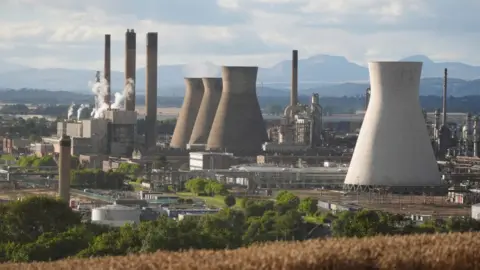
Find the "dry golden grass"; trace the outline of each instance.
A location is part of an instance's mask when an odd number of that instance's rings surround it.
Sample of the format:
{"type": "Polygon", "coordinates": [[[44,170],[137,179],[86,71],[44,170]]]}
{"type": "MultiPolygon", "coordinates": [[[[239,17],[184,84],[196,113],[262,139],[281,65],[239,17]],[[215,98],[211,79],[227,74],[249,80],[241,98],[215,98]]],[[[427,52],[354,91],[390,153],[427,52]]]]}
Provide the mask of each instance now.
{"type": "Polygon", "coordinates": [[[433,269],[451,270],[464,269],[480,269],[480,257],[476,249],[480,244],[480,233],[468,233],[464,234],[424,235],[416,235],[401,237],[378,237],[367,239],[342,239],[320,240],[301,242],[285,242],[262,245],[235,250],[217,251],[160,252],[152,254],[133,255],[122,257],[109,257],[83,260],[77,259],[64,260],[50,263],[10,264],[0,265],[0,269],[20,269],[24,270],[43,269],[151,269],[186,269],[231,270],[236,269],[252,270],[263,269],[280,270],[293,269],[297,270],[326,269],[402,269],[411,270],[420,269],[424,270],[433,269]]]}

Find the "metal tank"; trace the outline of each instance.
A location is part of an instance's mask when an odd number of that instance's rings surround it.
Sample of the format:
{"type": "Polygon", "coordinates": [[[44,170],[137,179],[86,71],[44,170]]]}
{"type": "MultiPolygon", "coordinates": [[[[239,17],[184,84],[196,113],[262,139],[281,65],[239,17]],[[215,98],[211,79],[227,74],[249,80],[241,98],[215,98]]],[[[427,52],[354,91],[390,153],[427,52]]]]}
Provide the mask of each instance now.
{"type": "Polygon", "coordinates": [[[222,91],[222,78],[202,78],[204,89],[204,94],[202,99],[201,104],[190,139],[189,144],[206,144],[208,139],[208,138],[220,100],[222,91]]]}
{"type": "Polygon", "coordinates": [[[203,82],[201,78],[185,78],[185,83],[186,87],[184,101],[178,117],[170,145],[170,147],[174,148],[185,149],[190,139],[199,110],[204,93],[204,89],[203,82]]]}
{"type": "Polygon", "coordinates": [[[59,195],[60,199],[66,202],[70,202],[70,186],[71,164],[71,148],[72,142],[69,136],[63,134],[59,142],[60,147],[58,168],[59,170],[59,195]]]}
{"type": "Polygon", "coordinates": [[[108,205],[97,208],[92,209],[91,218],[93,222],[112,221],[131,221],[136,223],[140,223],[140,218],[141,210],[136,208],[113,204],[114,205],[108,205]]]}
{"type": "Polygon", "coordinates": [[[256,91],[256,83],[258,67],[241,67],[223,66],[222,71],[223,87],[222,94],[207,142],[207,150],[225,151],[234,153],[240,155],[244,154],[247,155],[255,154],[259,152],[263,143],[268,140],[267,132],[258,101],[256,91]]]}
{"type": "Polygon", "coordinates": [[[422,113],[419,100],[419,88],[422,66],[422,62],[370,62],[369,66],[371,93],[369,105],[363,122],[345,181],[345,185],[360,187],[384,186],[415,190],[419,187],[429,187],[441,185],[441,178],[422,113]]]}

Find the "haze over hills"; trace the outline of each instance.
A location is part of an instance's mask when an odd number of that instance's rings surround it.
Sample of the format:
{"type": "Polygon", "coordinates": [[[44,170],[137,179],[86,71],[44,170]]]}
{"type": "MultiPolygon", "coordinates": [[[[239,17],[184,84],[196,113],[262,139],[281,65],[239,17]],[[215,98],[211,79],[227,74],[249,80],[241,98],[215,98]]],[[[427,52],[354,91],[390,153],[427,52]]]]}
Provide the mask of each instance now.
{"type": "MultiPolygon", "coordinates": [[[[305,59],[299,59],[299,90],[306,95],[316,91],[322,96],[362,95],[368,84],[368,69],[363,66],[350,62],[343,56],[316,55],[305,59]]],[[[27,68],[17,65],[4,64],[0,59],[0,88],[18,89],[23,88],[73,91],[89,93],[89,82],[94,79],[95,70],[66,69],[59,68],[53,69],[39,69],[27,68]]],[[[473,66],[456,62],[434,62],[426,56],[419,55],[400,59],[404,61],[420,61],[424,62],[422,86],[421,91],[422,95],[441,95],[443,68],[449,68],[449,94],[457,96],[479,94],[480,80],[474,80],[480,78],[480,66],[473,66]]],[[[205,63],[201,65],[171,65],[159,66],[159,96],[183,96],[183,77],[220,76],[220,68],[210,63],[205,63]]],[[[269,68],[260,68],[258,78],[259,85],[258,89],[259,95],[266,96],[270,95],[279,96],[288,95],[291,73],[291,60],[284,60],[269,68]]],[[[117,92],[123,88],[124,77],[123,72],[112,72],[112,89],[117,92]]],[[[137,91],[142,94],[145,84],[145,68],[139,68],[137,72],[137,91]]]]}

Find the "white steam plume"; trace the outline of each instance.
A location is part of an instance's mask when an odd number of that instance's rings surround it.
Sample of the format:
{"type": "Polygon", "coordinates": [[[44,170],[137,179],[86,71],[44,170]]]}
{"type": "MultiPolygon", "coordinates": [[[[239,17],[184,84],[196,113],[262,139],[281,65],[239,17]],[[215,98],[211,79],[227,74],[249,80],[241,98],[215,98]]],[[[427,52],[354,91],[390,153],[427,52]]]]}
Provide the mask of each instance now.
{"type": "Polygon", "coordinates": [[[72,103],[68,110],[67,117],[68,120],[70,120],[73,115],[74,111],[75,103],[72,103]]]}
{"type": "Polygon", "coordinates": [[[103,78],[98,82],[94,82],[91,89],[95,96],[95,106],[93,110],[92,111],[91,116],[94,118],[102,118],[104,117],[104,113],[108,108],[108,103],[105,102],[105,97],[107,96],[108,82],[103,78]]]}
{"type": "Polygon", "coordinates": [[[123,93],[117,92],[114,95],[114,101],[112,105],[111,106],[112,109],[121,109],[123,106],[125,99],[127,96],[130,97],[133,95],[134,95],[134,88],[135,84],[133,79],[132,78],[128,78],[123,93]]]}
{"type": "Polygon", "coordinates": [[[196,78],[207,77],[220,77],[220,68],[211,63],[207,62],[203,62],[205,63],[196,63],[188,64],[183,67],[183,73],[185,77],[192,77],[196,78]]]}
{"type": "Polygon", "coordinates": [[[77,120],[80,120],[81,115],[82,111],[88,106],[85,104],[81,104],[77,111],[77,120]]]}

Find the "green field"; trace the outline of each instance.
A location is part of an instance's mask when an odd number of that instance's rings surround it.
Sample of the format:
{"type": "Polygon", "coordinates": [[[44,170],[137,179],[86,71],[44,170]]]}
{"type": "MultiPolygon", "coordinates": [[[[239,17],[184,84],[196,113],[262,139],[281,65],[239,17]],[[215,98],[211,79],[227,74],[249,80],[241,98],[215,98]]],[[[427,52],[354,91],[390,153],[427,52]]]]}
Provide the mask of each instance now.
{"type": "Polygon", "coordinates": [[[223,196],[218,195],[213,197],[207,196],[197,196],[194,194],[190,192],[178,192],[175,194],[179,196],[179,197],[187,199],[188,198],[196,199],[204,201],[208,206],[218,208],[222,208],[226,207],[224,200],[225,197],[223,196]]]}

